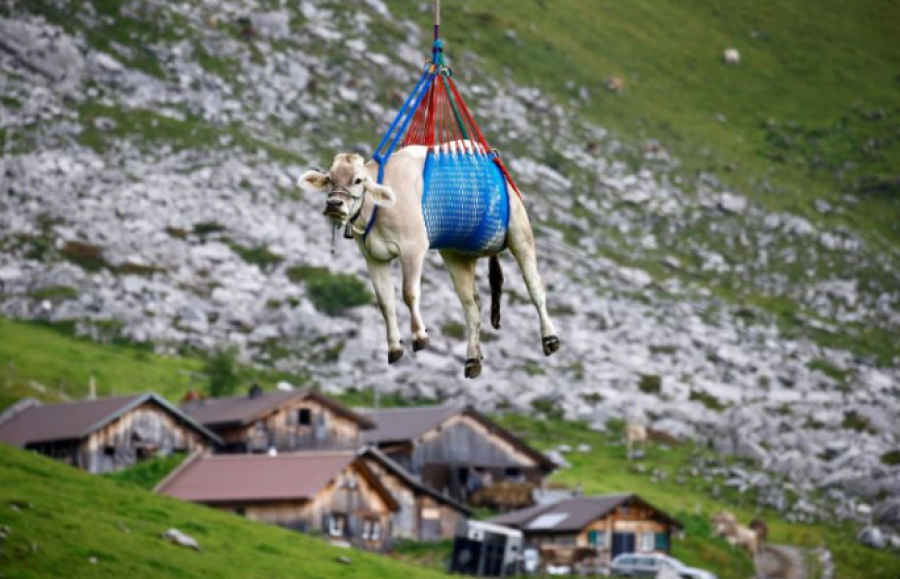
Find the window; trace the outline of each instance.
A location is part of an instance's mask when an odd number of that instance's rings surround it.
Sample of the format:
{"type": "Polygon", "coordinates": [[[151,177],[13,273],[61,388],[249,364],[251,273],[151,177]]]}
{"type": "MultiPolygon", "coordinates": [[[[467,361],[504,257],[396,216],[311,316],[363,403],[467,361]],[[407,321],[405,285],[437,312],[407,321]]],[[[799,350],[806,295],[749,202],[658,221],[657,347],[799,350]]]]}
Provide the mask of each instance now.
{"type": "Polygon", "coordinates": [[[243,516],[242,517],[246,516],[246,509],[242,507],[238,507],[234,509],[234,513],[239,516],[243,516]]]}
{"type": "Polygon", "coordinates": [[[115,457],[116,453],[116,448],[113,446],[105,446],[104,449],[104,456],[109,457],[115,457]]]}
{"type": "Polygon", "coordinates": [[[605,531],[591,530],[588,534],[588,539],[589,543],[593,548],[598,549],[602,549],[606,547],[606,535],[605,531]]]}
{"type": "Polygon", "coordinates": [[[521,469],[517,467],[507,467],[505,470],[505,474],[506,478],[511,479],[518,479],[521,475],[521,469]]]}
{"type": "Polygon", "coordinates": [[[640,534],[640,551],[653,551],[655,548],[655,534],[651,532],[645,532],[640,534]]]}
{"type": "Polygon", "coordinates": [[[312,423],[312,414],[310,409],[306,408],[302,408],[297,411],[297,424],[301,426],[310,426],[312,423]]]}
{"type": "Polygon", "coordinates": [[[365,518],[363,522],[362,537],[363,540],[372,541],[378,541],[380,538],[380,522],[378,519],[370,518],[365,518]]]}
{"type": "Polygon", "coordinates": [[[330,536],[335,537],[340,537],[344,536],[344,531],[346,527],[346,516],[343,514],[332,514],[328,516],[328,526],[327,531],[330,536]]]}
{"type": "Polygon", "coordinates": [[[655,533],[655,548],[657,551],[668,552],[669,550],[669,537],[668,533],[655,533]]]}

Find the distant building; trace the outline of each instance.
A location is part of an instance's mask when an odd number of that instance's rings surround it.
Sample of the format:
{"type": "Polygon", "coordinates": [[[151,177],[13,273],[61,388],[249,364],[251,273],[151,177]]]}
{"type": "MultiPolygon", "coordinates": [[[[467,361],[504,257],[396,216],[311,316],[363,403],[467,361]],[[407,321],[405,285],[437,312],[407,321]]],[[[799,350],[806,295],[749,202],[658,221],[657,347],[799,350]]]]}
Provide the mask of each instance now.
{"type": "Polygon", "coordinates": [[[577,559],[592,558],[594,563],[604,566],[609,564],[614,557],[622,553],[670,553],[672,533],[683,528],[678,521],[634,494],[621,494],[567,499],[554,504],[540,505],[489,519],[489,523],[506,526],[523,531],[526,548],[538,548],[543,560],[569,566],[577,559]]]}
{"type": "Polygon", "coordinates": [[[196,420],[222,438],[225,444],[220,451],[228,453],[265,452],[272,448],[281,451],[320,449],[358,449],[362,444],[361,431],[375,427],[370,419],[311,389],[265,393],[255,385],[243,396],[190,400],[181,407],[196,420]]]}
{"type": "Polygon", "coordinates": [[[362,455],[365,462],[399,503],[400,509],[393,517],[393,537],[423,541],[437,541],[451,539],[463,528],[467,520],[473,513],[470,509],[436,490],[422,484],[391,459],[376,449],[368,449],[362,455]]]}
{"type": "Polygon", "coordinates": [[[131,396],[107,398],[73,403],[23,406],[20,411],[6,413],[0,423],[0,441],[34,451],[73,465],[93,473],[109,472],[129,466],[148,458],[180,452],[190,452],[211,448],[221,442],[217,436],[161,397],[151,392],[131,396]]]}
{"type": "Polygon", "coordinates": [[[364,433],[363,439],[373,445],[425,484],[463,502],[469,502],[477,492],[500,482],[526,483],[537,487],[556,465],[546,456],[478,411],[469,406],[444,405],[369,411],[364,414],[377,424],[375,429],[364,433]]]}
{"type": "Polygon", "coordinates": [[[232,512],[252,520],[269,523],[304,532],[319,533],[334,542],[374,551],[384,551],[390,548],[392,537],[392,515],[401,508],[390,492],[356,452],[349,451],[307,451],[272,455],[262,454],[239,454],[196,457],[185,463],[156,487],[158,493],[232,512]]]}

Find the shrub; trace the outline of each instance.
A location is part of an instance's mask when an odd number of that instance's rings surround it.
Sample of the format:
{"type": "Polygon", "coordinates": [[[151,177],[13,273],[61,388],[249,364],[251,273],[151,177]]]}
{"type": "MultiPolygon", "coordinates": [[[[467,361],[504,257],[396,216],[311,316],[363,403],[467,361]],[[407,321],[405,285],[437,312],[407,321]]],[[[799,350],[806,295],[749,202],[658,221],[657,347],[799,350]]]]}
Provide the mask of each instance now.
{"type": "Polygon", "coordinates": [[[347,274],[333,274],[324,268],[305,266],[297,266],[288,269],[287,274],[290,279],[295,282],[305,281],[308,294],[315,307],[326,314],[333,316],[339,315],[349,308],[372,303],[372,296],[362,282],[355,276],[347,274]]]}
{"type": "Polygon", "coordinates": [[[638,386],[642,392],[650,394],[658,394],[661,392],[662,378],[657,375],[641,375],[638,386]]]}
{"type": "Polygon", "coordinates": [[[239,244],[231,240],[225,240],[226,244],[247,263],[253,265],[257,265],[260,269],[265,270],[278,264],[283,260],[283,258],[269,251],[267,247],[261,246],[251,248],[239,244]]]}
{"type": "Polygon", "coordinates": [[[238,377],[236,369],[236,350],[232,348],[217,351],[213,356],[208,359],[204,367],[204,371],[208,380],[208,387],[209,395],[213,397],[227,396],[233,394],[238,384],[238,377]]]}
{"type": "Polygon", "coordinates": [[[85,270],[94,272],[108,267],[108,264],[103,255],[103,251],[100,247],[76,241],[70,241],[61,249],[61,254],[68,260],[85,270]]]}

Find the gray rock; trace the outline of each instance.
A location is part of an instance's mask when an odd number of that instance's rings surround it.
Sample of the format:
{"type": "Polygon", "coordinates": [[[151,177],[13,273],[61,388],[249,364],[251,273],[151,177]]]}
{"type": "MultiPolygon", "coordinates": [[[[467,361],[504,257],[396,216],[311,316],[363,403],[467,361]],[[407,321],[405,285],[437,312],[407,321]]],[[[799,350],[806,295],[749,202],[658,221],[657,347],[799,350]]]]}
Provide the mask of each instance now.
{"type": "Polygon", "coordinates": [[[879,527],[869,525],[863,528],[857,536],[857,540],[861,543],[867,546],[875,549],[882,550],[886,547],[886,541],[883,533],[879,527]]]}
{"type": "Polygon", "coordinates": [[[163,538],[170,541],[175,544],[184,547],[192,549],[199,552],[201,549],[197,541],[188,535],[175,528],[170,528],[163,534],[163,538]]]}

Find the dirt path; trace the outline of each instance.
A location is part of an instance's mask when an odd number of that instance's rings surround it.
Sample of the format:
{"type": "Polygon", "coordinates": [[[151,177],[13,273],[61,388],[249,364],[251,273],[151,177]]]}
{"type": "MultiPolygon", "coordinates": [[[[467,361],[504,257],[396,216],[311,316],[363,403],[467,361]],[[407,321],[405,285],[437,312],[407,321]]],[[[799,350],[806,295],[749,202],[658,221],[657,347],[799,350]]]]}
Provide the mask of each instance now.
{"type": "Polygon", "coordinates": [[[781,545],[769,545],[756,556],[755,562],[758,579],[809,579],[806,567],[804,552],[796,547],[781,545]]]}

